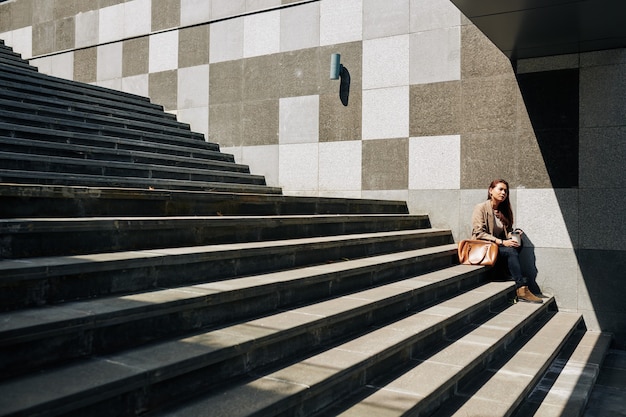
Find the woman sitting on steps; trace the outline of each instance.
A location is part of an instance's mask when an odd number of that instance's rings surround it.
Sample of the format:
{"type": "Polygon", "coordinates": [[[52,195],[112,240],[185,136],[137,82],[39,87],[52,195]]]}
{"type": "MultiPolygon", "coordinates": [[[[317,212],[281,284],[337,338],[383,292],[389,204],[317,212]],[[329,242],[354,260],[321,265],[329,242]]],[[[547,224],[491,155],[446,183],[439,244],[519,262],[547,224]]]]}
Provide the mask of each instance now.
{"type": "MultiPolygon", "coordinates": [[[[479,239],[494,242],[498,245],[498,262],[506,262],[510,275],[516,284],[518,301],[542,303],[542,299],[533,294],[528,287],[528,279],[522,275],[519,254],[521,250],[520,241],[511,238],[513,231],[513,214],[510,204],[508,183],[502,179],[492,181],[488,189],[488,197],[486,201],[475,206],[472,216],[472,239],[479,239]]],[[[521,230],[515,229],[521,234],[521,230]]]]}

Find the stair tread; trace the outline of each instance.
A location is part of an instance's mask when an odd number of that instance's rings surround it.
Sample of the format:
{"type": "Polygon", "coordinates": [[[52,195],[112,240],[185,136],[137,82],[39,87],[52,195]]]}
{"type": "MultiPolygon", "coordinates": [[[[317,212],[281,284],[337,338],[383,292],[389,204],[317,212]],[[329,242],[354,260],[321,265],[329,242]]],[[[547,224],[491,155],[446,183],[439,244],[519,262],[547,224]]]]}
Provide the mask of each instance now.
{"type": "Polygon", "coordinates": [[[222,168],[229,168],[232,170],[244,170],[249,173],[247,165],[238,164],[233,161],[228,161],[227,154],[210,150],[204,155],[189,151],[190,156],[174,155],[163,153],[157,153],[146,150],[141,150],[117,148],[75,144],[69,144],[57,142],[50,142],[42,140],[20,139],[9,138],[0,136],[0,141],[6,148],[27,147],[29,152],[14,151],[17,153],[28,155],[36,155],[45,152],[49,152],[51,148],[55,151],[63,151],[84,158],[89,154],[91,160],[96,160],[101,161],[103,157],[119,157],[121,156],[136,159],[140,158],[167,161],[174,163],[187,163],[195,165],[202,168],[213,165],[222,168]],[[226,156],[222,159],[217,159],[216,156],[226,156]],[[100,156],[102,158],[93,158],[94,155],[100,156]],[[34,150],[41,150],[41,153],[34,152],[34,150]]]}
{"type": "MultiPolygon", "coordinates": [[[[14,274],[22,279],[33,279],[39,271],[46,276],[53,276],[58,273],[66,273],[68,268],[73,269],[78,266],[85,272],[90,270],[90,266],[99,270],[121,267],[123,264],[137,266],[158,258],[161,264],[169,261],[176,262],[185,262],[206,260],[229,253],[238,256],[244,251],[256,251],[260,250],[266,252],[271,248],[277,249],[283,247],[296,247],[300,245],[311,245],[328,242],[337,242],[364,241],[374,238],[386,238],[413,235],[447,235],[449,230],[429,228],[429,229],[403,230],[399,231],[331,236],[256,242],[246,242],[227,244],[208,245],[188,247],[102,253],[57,257],[25,258],[17,260],[4,260],[0,262],[0,271],[7,274],[14,274]]],[[[448,246],[456,248],[455,243],[448,246]]]]}
{"type": "Polygon", "coordinates": [[[43,171],[7,170],[0,169],[0,177],[4,183],[22,181],[24,184],[39,185],[44,184],[57,185],[54,181],[65,183],[62,185],[95,186],[99,185],[110,188],[119,187],[135,188],[156,189],[167,191],[173,189],[179,189],[193,191],[224,191],[250,193],[259,193],[280,194],[283,189],[275,187],[259,184],[240,182],[227,182],[169,179],[159,178],[113,176],[103,176],[87,174],[62,173],[43,171]],[[29,181],[38,181],[35,184],[29,181]]]}
{"type": "MultiPolygon", "coordinates": [[[[236,355],[252,344],[259,344],[262,338],[288,337],[289,332],[309,331],[314,324],[324,325],[330,316],[353,313],[355,308],[378,305],[390,296],[383,291],[377,299],[372,297],[371,291],[366,290],[370,295],[361,297],[357,293],[325,301],[318,305],[306,306],[291,310],[281,311],[273,315],[203,333],[141,347],[114,354],[79,361],[48,372],[27,375],[0,383],[0,409],[7,413],[33,408],[69,403],[74,398],[89,396],[100,399],[143,385],[148,381],[154,383],[207,365],[230,355],[236,355]]],[[[454,279],[459,268],[437,271],[424,276],[426,281],[397,288],[397,283],[389,284],[397,292],[412,293],[415,286],[436,285],[438,281],[454,279]]],[[[471,302],[492,296],[494,292],[510,291],[511,283],[489,283],[494,291],[488,292],[483,289],[472,298],[465,296],[471,302]]],[[[428,309],[418,313],[420,317],[434,314],[436,323],[444,322],[448,317],[439,311],[430,314],[428,309]]],[[[421,325],[412,317],[412,330],[421,325]]],[[[409,331],[401,337],[415,337],[414,331],[409,331]]],[[[460,315],[464,309],[456,308],[453,314],[460,315]]],[[[419,281],[422,277],[415,277],[413,281],[419,281]]]]}
{"type": "Polygon", "coordinates": [[[529,341],[519,348],[511,358],[499,368],[490,368],[480,380],[487,380],[483,383],[478,385],[477,391],[469,387],[461,388],[459,393],[463,401],[460,406],[452,405],[445,407],[434,415],[439,416],[446,416],[459,417],[478,414],[485,417],[497,417],[510,416],[547,368],[567,339],[573,332],[582,319],[581,315],[577,313],[557,312],[529,341]]]}
{"type": "MultiPolygon", "coordinates": [[[[131,169],[143,172],[170,172],[203,175],[215,175],[238,178],[264,179],[262,175],[257,175],[246,172],[228,171],[215,169],[182,167],[178,166],[165,165],[134,162],[128,162],[104,160],[97,160],[54,156],[12,152],[4,152],[0,151],[0,160],[4,159],[15,160],[22,159],[34,162],[63,164],[64,165],[88,166],[105,168],[110,167],[116,169],[131,169]]],[[[147,178],[150,179],[161,179],[159,178],[147,178]]],[[[137,177],[141,179],[147,177],[137,177]]]]}
{"type": "MultiPolygon", "coordinates": [[[[399,346],[413,343],[433,329],[461,315],[466,311],[490,299],[497,294],[510,291],[513,287],[510,283],[492,282],[415,313],[408,317],[331,348],[297,363],[266,375],[258,375],[250,382],[199,399],[176,408],[171,413],[167,411],[156,415],[195,416],[201,410],[211,409],[217,411],[216,415],[245,416],[271,408],[276,415],[283,411],[286,403],[294,395],[306,396],[315,394],[310,392],[334,379],[336,383],[340,383],[347,370],[370,365],[371,357],[381,360],[399,346]],[[271,395],[254,395],[255,392],[271,392],[271,395]]],[[[291,400],[297,403],[298,399],[291,400]]]]}
{"type": "Polygon", "coordinates": [[[553,363],[547,372],[545,377],[540,381],[521,407],[516,413],[514,417],[528,417],[535,416],[539,417],[580,416],[585,408],[599,373],[605,356],[611,344],[612,335],[597,331],[586,331],[582,337],[577,343],[573,352],[567,352],[567,356],[561,355],[553,363]]]}
{"type": "Polygon", "coordinates": [[[443,391],[451,389],[481,361],[499,346],[504,344],[507,336],[532,318],[541,310],[545,310],[548,303],[554,302],[554,298],[546,299],[545,305],[520,303],[512,305],[484,323],[474,326],[473,330],[458,338],[453,338],[452,343],[433,354],[419,355],[412,360],[416,363],[409,370],[393,380],[382,384],[369,384],[367,388],[368,396],[362,395],[363,400],[337,415],[346,417],[351,416],[359,417],[368,415],[385,416],[403,416],[410,412],[415,413],[415,407],[425,400],[435,397],[443,391]]]}
{"type": "MultiPolygon", "coordinates": [[[[196,285],[158,290],[134,294],[65,303],[53,306],[32,308],[4,313],[0,313],[0,346],[26,339],[31,339],[40,332],[39,337],[48,336],[56,332],[76,331],[107,324],[106,320],[114,321],[121,316],[130,321],[134,316],[144,317],[150,311],[166,310],[169,314],[173,308],[168,305],[179,305],[181,309],[192,303],[204,305],[227,302],[228,295],[243,291],[249,296],[255,296],[276,291],[278,286],[284,287],[287,283],[331,274],[356,268],[380,267],[403,260],[414,259],[441,251],[451,251],[450,244],[445,247],[428,248],[369,257],[357,260],[348,260],[341,262],[236,278],[196,285]]],[[[460,273],[473,270],[478,267],[462,265],[453,270],[460,273]]],[[[407,285],[401,282],[391,287],[407,285]]]]}
{"type": "MultiPolygon", "coordinates": [[[[143,385],[147,382],[155,383],[218,361],[227,356],[238,354],[248,346],[261,343],[261,339],[287,336],[289,332],[310,331],[311,325],[326,323],[330,315],[349,314],[356,306],[375,305],[383,300],[361,300],[357,293],[323,302],[328,306],[333,306],[334,313],[319,314],[319,306],[288,310],[247,322],[175,340],[163,342],[110,355],[80,361],[55,370],[21,377],[0,383],[0,409],[7,413],[30,410],[70,403],[72,399],[80,397],[83,402],[89,396],[91,401],[97,401],[143,385]],[[22,393],[37,393],[38,395],[22,395],[22,393]],[[310,308],[314,308],[316,312],[311,312],[310,308]]],[[[433,313],[426,309],[407,319],[411,326],[400,333],[396,341],[418,337],[416,327],[424,327],[416,317],[430,317],[431,325],[441,324],[455,315],[462,315],[464,310],[456,307],[453,314],[442,315],[440,310],[433,313]]],[[[493,288],[490,292],[483,290],[471,297],[467,297],[468,307],[504,291],[511,291],[511,283],[490,283],[486,286],[493,288]]],[[[366,344],[384,350],[378,334],[389,331],[382,328],[362,337],[376,342],[366,344]]],[[[451,279],[450,275],[438,271],[433,273],[440,276],[439,280],[451,279]]],[[[411,293],[414,289],[404,288],[404,292],[411,293]]],[[[433,279],[429,284],[434,285],[437,280],[433,279]]],[[[387,339],[386,344],[394,344],[387,339]]]]}

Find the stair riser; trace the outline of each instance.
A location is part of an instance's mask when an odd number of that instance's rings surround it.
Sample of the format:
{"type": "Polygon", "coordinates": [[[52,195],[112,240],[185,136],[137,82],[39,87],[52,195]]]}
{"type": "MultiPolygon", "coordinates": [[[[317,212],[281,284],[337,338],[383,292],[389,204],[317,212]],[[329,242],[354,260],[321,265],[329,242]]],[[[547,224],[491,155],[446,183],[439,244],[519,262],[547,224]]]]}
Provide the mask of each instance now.
{"type": "Polygon", "coordinates": [[[360,239],[349,241],[326,242],[317,244],[293,245],[272,248],[268,250],[262,248],[249,250],[206,253],[201,252],[188,255],[127,260],[101,264],[81,264],[64,267],[58,271],[51,267],[39,272],[28,272],[28,277],[19,277],[17,272],[7,271],[7,277],[0,292],[0,304],[6,310],[36,305],[51,304],[66,301],[147,290],[155,288],[167,288],[211,281],[233,277],[338,261],[345,258],[354,259],[379,254],[449,244],[452,236],[445,233],[383,237],[375,239],[360,239]]]}
{"type": "MultiPolygon", "coordinates": [[[[0,355],[0,374],[5,378],[24,373],[32,369],[83,356],[96,355],[117,351],[161,338],[175,336],[202,328],[213,327],[305,303],[335,297],[373,285],[380,285],[452,265],[455,260],[454,256],[445,252],[434,255],[385,264],[384,268],[377,266],[320,275],[296,281],[266,286],[255,291],[232,291],[224,295],[200,297],[192,302],[188,301],[156,306],[149,311],[144,311],[137,317],[126,315],[122,317],[99,318],[96,325],[91,318],[86,322],[73,322],[55,331],[47,329],[38,335],[31,333],[24,335],[29,341],[19,343],[20,335],[4,335],[0,355]]],[[[416,297],[412,302],[426,304],[462,287],[476,285],[483,279],[482,275],[475,274],[470,277],[449,283],[441,288],[434,288],[421,298],[416,297]]]]}
{"type": "MultiPolygon", "coordinates": [[[[203,360],[197,359],[190,363],[169,369],[161,369],[155,376],[147,376],[142,384],[124,384],[125,392],[120,394],[119,387],[107,387],[111,391],[100,390],[93,398],[110,398],[93,404],[86,398],[82,398],[80,409],[68,414],[74,416],[91,416],[134,415],[144,409],[158,408],[224,385],[230,380],[259,371],[273,363],[287,361],[294,356],[311,353],[317,348],[339,342],[366,330],[370,327],[419,307],[425,299],[429,304],[436,301],[427,290],[421,295],[419,289],[413,296],[387,305],[363,308],[347,317],[339,317],[294,330],[282,332],[271,340],[257,341],[239,345],[228,352],[223,352],[217,362],[211,355],[203,360]]],[[[417,333],[411,340],[388,351],[386,355],[374,358],[342,375],[325,385],[335,387],[323,397],[336,396],[336,391],[342,391],[354,381],[361,381],[389,368],[390,364],[404,362],[412,349],[412,345],[422,337],[417,333]]],[[[299,406],[306,399],[296,396],[271,408],[271,415],[277,415],[280,410],[299,406]]],[[[490,308],[503,303],[506,293],[475,307],[475,314],[486,314],[490,308]]],[[[446,327],[458,319],[464,320],[461,314],[441,325],[437,332],[442,338],[446,333],[446,327]]],[[[466,277],[468,287],[475,285],[476,277],[466,277]]],[[[296,415],[289,411],[285,415],[296,415]]],[[[319,394],[314,400],[320,400],[319,394]]],[[[457,282],[452,287],[457,288],[457,282]]]]}
{"type": "Polygon", "coordinates": [[[166,131],[162,129],[146,128],[138,124],[134,124],[129,122],[120,127],[114,124],[110,120],[108,123],[97,119],[74,120],[73,118],[54,118],[36,114],[35,115],[11,112],[4,112],[0,117],[0,123],[11,124],[18,126],[23,126],[32,128],[49,129],[59,131],[84,134],[108,136],[113,137],[136,140],[142,140],[146,137],[150,137],[154,139],[162,139],[163,143],[173,142],[173,139],[180,140],[193,140],[201,142],[203,139],[200,135],[189,130],[173,129],[166,131]]]}
{"type": "Polygon", "coordinates": [[[295,198],[278,195],[263,195],[259,194],[239,195],[228,193],[214,193],[200,194],[167,190],[91,189],[87,187],[76,187],[6,184],[0,184],[0,218],[49,217],[143,216],[230,215],[282,215],[339,214],[407,214],[408,210],[405,203],[392,201],[374,203],[367,201],[344,199],[334,200],[295,198]]]}
{"type": "Polygon", "coordinates": [[[374,218],[369,221],[352,222],[344,218],[339,218],[334,222],[329,221],[316,223],[309,218],[303,218],[291,221],[279,219],[260,219],[224,221],[217,219],[206,219],[179,221],[131,221],[94,222],[90,229],[89,225],[82,227],[78,226],[73,222],[60,222],[52,227],[48,221],[40,232],[32,222],[5,224],[0,223],[0,257],[6,259],[47,256],[69,255],[118,251],[194,246],[255,241],[277,240],[357,233],[366,233],[403,230],[428,227],[428,218],[419,219],[406,217],[401,219],[386,218],[374,218]]]}
{"type": "Polygon", "coordinates": [[[53,144],[93,147],[109,151],[144,152],[156,156],[162,155],[166,157],[173,156],[189,158],[200,161],[204,160],[213,161],[234,162],[234,157],[228,154],[220,153],[218,147],[208,142],[195,141],[195,146],[190,146],[188,141],[183,143],[179,140],[170,140],[164,143],[155,140],[151,137],[145,137],[138,140],[131,140],[115,137],[73,133],[23,127],[4,123],[0,125],[0,136],[18,141],[24,140],[42,142],[47,145],[53,144]]]}
{"type": "Polygon", "coordinates": [[[63,143],[37,141],[25,139],[0,138],[0,146],[3,152],[10,152],[18,154],[26,154],[46,156],[82,159],[92,161],[106,161],[132,163],[160,165],[207,170],[218,170],[250,174],[248,166],[235,164],[224,153],[222,158],[212,155],[211,159],[205,158],[201,154],[199,158],[189,159],[182,157],[177,157],[169,154],[140,151],[133,151],[118,149],[113,149],[79,145],[71,145],[63,143]]]}
{"type": "MultiPolygon", "coordinates": [[[[181,168],[160,166],[143,166],[137,163],[121,163],[105,161],[96,161],[81,159],[66,159],[65,161],[51,157],[45,157],[37,156],[37,160],[17,159],[19,154],[11,158],[3,158],[0,154],[0,169],[8,170],[31,171],[35,173],[54,173],[65,174],[69,177],[76,175],[82,176],[111,177],[112,182],[118,180],[131,181],[135,179],[164,180],[171,180],[244,184],[265,185],[265,178],[253,175],[240,173],[214,171],[209,173],[204,169],[181,168]]],[[[36,156],[24,155],[27,158],[36,156]]],[[[8,173],[2,176],[7,177],[8,173]]]]}

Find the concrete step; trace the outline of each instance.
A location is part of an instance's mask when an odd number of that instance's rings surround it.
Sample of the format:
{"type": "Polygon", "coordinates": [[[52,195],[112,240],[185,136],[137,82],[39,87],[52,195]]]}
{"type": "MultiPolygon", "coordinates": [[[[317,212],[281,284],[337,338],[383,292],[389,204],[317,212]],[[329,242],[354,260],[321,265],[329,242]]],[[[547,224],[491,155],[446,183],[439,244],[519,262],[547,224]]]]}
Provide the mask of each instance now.
{"type": "Polygon", "coordinates": [[[32,308],[0,314],[0,380],[52,364],[90,355],[99,355],[133,347],[161,338],[175,336],[203,328],[214,327],[296,305],[340,296],[355,291],[390,283],[445,267],[459,285],[474,285],[479,283],[485,272],[479,268],[463,266],[451,267],[453,260],[449,249],[427,248],[328,264],[228,279],[199,285],[156,290],[149,292],[68,303],[47,307],[32,308]]]}
{"type": "Polygon", "coordinates": [[[117,177],[111,176],[103,177],[96,174],[90,175],[73,174],[65,172],[33,171],[25,171],[10,169],[0,169],[0,182],[19,184],[36,184],[70,186],[80,185],[90,187],[125,188],[152,190],[165,190],[212,191],[238,193],[280,194],[282,189],[259,184],[250,184],[230,182],[185,180],[167,179],[117,177]]]}
{"type": "MultiPolygon", "coordinates": [[[[0,136],[0,146],[3,151],[19,154],[28,154],[75,158],[91,160],[149,164],[227,171],[246,173],[250,173],[249,166],[233,163],[231,155],[218,154],[214,151],[192,157],[179,156],[147,151],[106,148],[91,146],[71,144],[56,142],[49,142],[41,140],[21,139],[0,136]],[[222,160],[217,159],[219,156],[222,160]]],[[[193,154],[188,149],[187,154],[193,154]]]]}
{"type": "Polygon", "coordinates": [[[563,350],[549,368],[519,409],[514,413],[514,417],[553,417],[564,416],[579,417],[583,415],[600,371],[602,365],[611,343],[612,335],[600,332],[580,331],[569,340],[563,350]]]}
{"type": "Polygon", "coordinates": [[[94,98],[100,100],[104,100],[100,104],[107,102],[115,107],[119,105],[132,105],[147,110],[154,110],[163,111],[162,106],[150,102],[149,98],[126,92],[52,76],[34,71],[25,73],[21,67],[9,65],[5,65],[0,73],[0,80],[8,81],[3,83],[3,88],[10,89],[17,88],[21,85],[21,91],[30,87],[35,91],[44,89],[46,93],[52,96],[60,92],[75,94],[76,98],[85,101],[90,98],[94,98]]]}
{"type": "Polygon", "coordinates": [[[16,259],[0,261],[0,274],[3,278],[0,291],[0,304],[5,310],[86,298],[211,282],[233,277],[312,265],[422,248],[445,245],[450,257],[454,258],[456,248],[449,230],[433,229],[423,229],[284,240],[173,248],[54,257],[16,259]]]}
{"type": "Polygon", "coordinates": [[[536,385],[568,340],[582,323],[581,314],[558,312],[530,338],[510,346],[511,355],[501,361],[497,361],[484,372],[458,390],[458,396],[432,415],[438,417],[477,415],[488,417],[510,417],[536,385]]]}
{"type": "Polygon", "coordinates": [[[177,121],[175,117],[168,113],[158,113],[152,114],[136,113],[125,110],[91,104],[90,102],[83,102],[61,97],[52,97],[48,95],[42,95],[39,90],[31,92],[22,90],[18,97],[13,90],[0,87],[0,98],[3,102],[10,103],[11,108],[16,108],[21,105],[30,105],[36,108],[64,110],[71,112],[75,111],[80,112],[88,113],[95,116],[108,117],[124,120],[142,121],[173,128],[190,129],[190,124],[177,121]]]}
{"type": "MultiPolygon", "coordinates": [[[[466,322],[468,318],[488,313],[491,307],[505,303],[514,288],[511,284],[493,283],[410,316],[401,322],[412,321],[402,330],[372,327],[422,306],[424,297],[432,300],[432,292],[425,288],[454,278],[439,271],[430,275],[384,286],[306,306],[207,332],[114,354],[75,362],[62,367],[13,379],[0,384],[0,416],[46,413],[50,415],[79,412],[84,415],[132,415],[169,404],[205,391],[224,387],[226,382],[244,374],[253,372],[276,362],[300,358],[301,369],[283,368],[292,375],[299,375],[309,382],[328,387],[330,383],[321,381],[329,379],[336,385],[372,370],[383,367],[391,360],[401,361],[418,345],[466,322]],[[365,334],[370,343],[360,343],[358,338],[339,346],[307,359],[309,353],[369,328],[373,330],[365,334]],[[361,346],[361,352],[357,353],[350,346],[361,346]]],[[[282,390],[261,397],[246,395],[247,402],[228,401],[225,392],[212,395],[212,406],[208,408],[215,415],[242,415],[244,407],[260,407],[269,399],[285,396],[285,385],[291,393],[308,391],[303,384],[285,384],[286,375],[278,378],[262,378],[263,385],[239,389],[248,395],[253,390],[282,386],[282,390]],[[233,407],[233,413],[216,414],[221,407],[233,407]]],[[[298,401],[297,395],[289,395],[291,402],[298,401]]]]}
{"type": "MultiPolygon", "coordinates": [[[[489,314],[490,309],[499,309],[512,296],[513,286],[509,283],[489,283],[441,302],[431,307],[423,308],[387,325],[372,328],[369,332],[340,344],[329,346],[315,355],[306,357],[295,363],[265,372],[250,372],[251,377],[231,387],[225,387],[184,404],[149,415],[154,416],[201,416],[200,410],[211,410],[212,415],[233,417],[246,416],[312,415],[366,383],[376,376],[405,363],[414,354],[442,341],[449,332],[453,332],[476,320],[480,321],[489,314]]],[[[378,414],[360,414],[364,416],[378,416],[378,414]]]]}
{"type": "Polygon", "coordinates": [[[89,120],[81,121],[68,118],[58,118],[26,113],[3,111],[0,117],[0,122],[3,126],[2,130],[10,132],[17,131],[23,135],[29,132],[34,128],[59,131],[69,135],[76,133],[91,135],[151,142],[178,145],[188,144],[193,147],[203,149],[209,146],[216,150],[217,146],[213,144],[207,145],[202,134],[181,129],[165,129],[158,125],[153,128],[146,128],[140,124],[127,122],[125,126],[117,126],[112,123],[106,124],[99,123],[95,120],[89,120]]]}
{"type": "MultiPolygon", "coordinates": [[[[77,110],[68,111],[66,107],[43,106],[39,104],[23,103],[24,97],[20,97],[21,102],[14,99],[0,99],[0,108],[3,108],[3,112],[0,116],[0,120],[9,123],[15,123],[33,126],[46,126],[58,124],[65,130],[70,130],[71,128],[84,129],[85,124],[95,125],[101,134],[110,132],[125,133],[128,129],[132,130],[192,138],[197,140],[203,137],[199,134],[191,131],[188,124],[177,124],[172,121],[168,124],[156,123],[144,119],[139,120],[123,117],[117,117],[109,114],[103,115],[77,110]]],[[[127,111],[124,116],[128,115],[127,111]]]]}
{"type": "Polygon", "coordinates": [[[350,398],[343,399],[322,414],[328,416],[383,416],[430,415],[455,394],[458,388],[487,367],[490,363],[503,354],[510,345],[524,334],[531,332],[536,323],[546,320],[555,304],[553,297],[542,304],[517,303],[508,306],[484,322],[475,322],[461,330],[459,334],[447,335],[446,342],[432,350],[413,355],[411,360],[393,372],[383,373],[350,398]]]}
{"type": "Polygon", "coordinates": [[[155,138],[151,134],[137,139],[128,139],[116,137],[72,132],[57,131],[48,129],[4,123],[0,123],[0,137],[11,138],[16,141],[25,140],[40,141],[44,143],[73,145],[95,147],[113,150],[140,151],[151,153],[157,155],[162,154],[193,158],[234,162],[232,155],[221,153],[218,146],[207,142],[162,136],[155,138]]]}
{"type": "Polygon", "coordinates": [[[95,218],[0,219],[0,258],[13,259],[28,257],[54,256],[191,246],[252,241],[262,241],[344,234],[366,233],[425,228],[431,227],[427,215],[313,215],[309,216],[211,216],[95,218]]]}
{"type": "Polygon", "coordinates": [[[300,215],[323,214],[363,214],[408,213],[406,202],[401,201],[341,198],[289,196],[279,194],[241,193],[223,191],[219,192],[171,190],[128,189],[119,187],[103,188],[95,187],[4,183],[0,182],[0,217],[5,218],[66,217],[133,216],[230,215],[300,215]]]}
{"type": "Polygon", "coordinates": [[[3,174],[3,182],[15,181],[18,172],[28,172],[33,173],[42,172],[50,174],[63,174],[75,178],[94,176],[99,177],[99,181],[111,180],[111,182],[120,181],[127,183],[145,184],[145,180],[159,181],[164,180],[178,180],[193,185],[194,182],[198,182],[198,188],[207,187],[201,183],[220,183],[251,184],[265,186],[265,177],[248,173],[222,170],[214,170],[142,163],[136,162],[125,162],[83,159],[45,155],[23,154],[12,152],[0,152],[0,170],[3,174]],[[17,174],[9,174],[13,171],[17,174]]]}

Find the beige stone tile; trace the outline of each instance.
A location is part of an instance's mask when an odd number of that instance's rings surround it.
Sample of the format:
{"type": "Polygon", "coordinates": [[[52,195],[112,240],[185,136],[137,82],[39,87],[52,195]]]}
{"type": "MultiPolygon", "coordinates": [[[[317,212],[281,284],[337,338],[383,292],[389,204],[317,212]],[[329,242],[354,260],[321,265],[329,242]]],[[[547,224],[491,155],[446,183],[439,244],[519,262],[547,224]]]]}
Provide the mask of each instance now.
{"type": "Polygon", "coordinates": [[[363,177],[362,179],[363,189],[367,190],[406,189],[408,186],[408,139],[404,138],[398,139],[385,139],[364,141],[362,146],[363,152],[362,163],[363,161],[363,177]]]}
{"type": "Polygon", "coordinates": [[[253,100],[258,100],[279,99],[279,94],[281,81],[280,76],[281,72],[279,55],[273,54],[263,56],[245,59],[243,61],[243,86],[242,97],[244,101],[253,100]]]}
{"type": "Polygon", "coordinates": [[[496,75],[509,74],[513,73],[510,61],[480,30],[473,25],[464,25],[461,30],[461,75],[462,79],[487,77],[496,75]]]}
{"type": "Polygon", "coordinates": [[[97,48],[93,47],[93,48],[82,49],[74,52],[74,80],[86,83],[92,83],[96,81],[97,77],[97,48]]]}
{"type": "Polygon", "coordinates": [[[122,53],[122,76],[127,77],[137,75],[147,74],[149,70],[149,40],[146,36],[141,38],[130,39],[123,42],[122,53]]]}
{"type": "Polygon", "coordinates": [[[152,17],[152,22],[151,26],[153,31],[156,31],[176,27],[180,24],[180,0],[152,0],[152,5],[151,9],[152,17]]]}
{"type": "MultiPolygon", "coordinates": [[[[307,48],[299,50],[283,53],[279,55],[281,69],[279,76],[280,82],[279,97],[289,97],[311,95],[319,93],[319,82],[322,72],[320,54],[320,48],[307,48]]],[[[324,73],[329,72],[329,65],[324,67],[324,73]]]]}
{"type": "Polygon", "coordinates": [[[410,125],[409,130],[410,136],[420,136],[443,135],[458,134],[462,131],[461,118],[462,101],[461,94],[461,82],[457,81],[412,85],[410,87],[410,125]]]}
{"type": "Polygon", "coordinates": [[[279,140],[279,102],[275,99],[267,99],[269,100],[247,101],[243,103],[242,138],[242,146],[273,145],[278,144],[279,140]]]}
{"type": "Polygon", "coordinates": [[[177,70],[171,70],[173,71],[168,71],[153,73],[149,74],[149,89],[151,101],[158,104],[163,105],[165,110],[169,110],[176,109],[177,105],[177,88],[178,84],[177,79],[177,70]]]}
{"type": "Polygon", "coordinates": [[[209,110],[209,118],[210,134],[209,141],[217,143],[223,146],[240,146],[242,143],[242,129],[243,105],[239,102],[235,103],[213,104],[211,95],[209,110]]]}
{"type": "Polygon", "coordinates": [[[55,29],[55,21],[48,21],[43,23],[34,25],[32,31],[33,40],[32,40],[33,56],[43,55],[54,51],[55,29]]]}
{"type": "MultiPolygon", "coordinates": [[[[351,89],[348,99],[348,105],[344,106],[341,101],[339,95],[339,91],[332,93],[323,94],[319,96],[319,141],[324,142],[345,141],[360,140],[361,136],[361,124],[362,116],[361,107],[362,95],[360,90],[354,91],[351,89]]],[[[336,89],[339,90],[338,84],[336,89]]]]}
{"type": "Polygon", "coordinates": [[[208,64],[209,60],[210,31],[208,25],[201,25],[203,26],[198,26],[180,29],[179,33],[178,62],[179,68],[208,64]]]}
{"type": "Polygon", "coordinates": [[[209,86],[209,101],[212,105],[242,102],[243,94],[242,84],[243,76],[243,60],[235,60],[212,64],[211,63],[209,71],[210,75],[209,86]]]}

